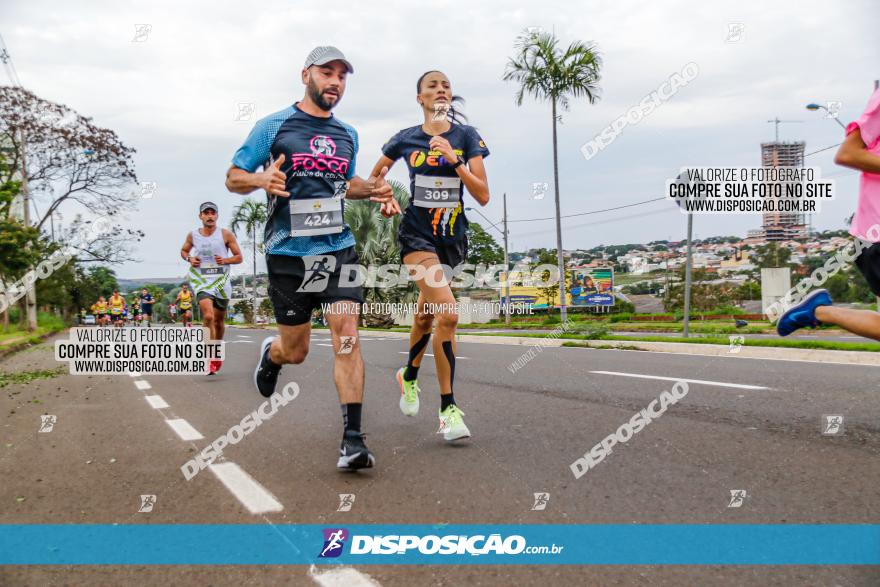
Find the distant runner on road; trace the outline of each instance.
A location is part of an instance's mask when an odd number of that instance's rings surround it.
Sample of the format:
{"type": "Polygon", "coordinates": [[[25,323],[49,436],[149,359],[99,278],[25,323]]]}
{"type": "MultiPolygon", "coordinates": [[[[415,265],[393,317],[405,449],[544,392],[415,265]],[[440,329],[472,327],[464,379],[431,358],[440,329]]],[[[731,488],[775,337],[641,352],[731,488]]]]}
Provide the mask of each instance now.
{"type": "MultiPolygon", "coordinates": [[[[230,265],[241,263],[243,258],[236,238],[229,229],[217,228],[218,206],[211,201],[200,204],[199,217],[203,226],[188,233],[181,250],[181,256],[190,263],[189,279],[196,296],[204,326],[208,328],[211,334],[211,340],[222,341],[225,333],[225,319],[231,293],[230,274],[230,265]]],[[[211,360],[209,374],[214,374],[222,367],[222,360],[211,360]]]]}

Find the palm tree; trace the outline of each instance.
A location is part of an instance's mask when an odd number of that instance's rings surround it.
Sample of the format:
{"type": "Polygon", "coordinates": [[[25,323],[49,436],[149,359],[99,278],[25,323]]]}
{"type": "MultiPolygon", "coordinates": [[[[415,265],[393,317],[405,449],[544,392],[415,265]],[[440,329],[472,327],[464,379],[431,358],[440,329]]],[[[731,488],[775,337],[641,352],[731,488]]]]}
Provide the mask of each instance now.
{"type": "Polygon", "coordinates": [[[521,106],[525,95],[529,94],[538,100],[548,100],[552,103],[553,155],[557,242],[557,263],[560,276],[559,291],[562,322],[566,321],[567,317],[561,225],[557,143],[557,104],[564,110],[568,110],[569,98],[586,98],[591,105],[598,100],[601,62],[596,45],[574,41],[564,51],[557,47],[558,41],[554,34],[544,32],[536,34],[525,33],[518,37],[515,47],[519,54],[509,60],[503,77],[504,81],[514,81],[521,84],[515,98],[517,106],[521,106]]]}
{"type": "MultiPolygon", "coordinates": [[[[378,204],[367,201],[346,202],[344,215],[346,223],[350,226],[356,243],[355,248],[361,264],[367,267],[400,263],[400,247],[397,237],[402,214],[386,219],[381,216],[378,204]]],[[[398,303],[416,302],[418,292],[413,282],[409,282],[406,289],[392,288],[382,288],[365,284],[363,288],[365,302],[398,303]]],[[[388,180],[393,190],[395,198],[403,210],[406,206],[410,196],[405,186],[398,181],[388,180]]],[[[365,320],[369,326],[390,326],[392,322],[391,315],[364,315],[365,320]]]]}
{"type": "MultiPolygon", "coordinates": [[[[257,259],[256,255],[257,251],[257,246],[256,231],[267,221],[267,207],[265,203],[246,198],[239,206],[234,209],[230,226],[230,230],[237,235],[238,228],[243,228],[245,233],[250,235],[252,243],[253,265],[253,280],[252,284],[253,300],[253,315],[257,316],[256,267],[257,259]]],[[[244,274],[243,277],[243,288],[244,290],[244,274]]]]}

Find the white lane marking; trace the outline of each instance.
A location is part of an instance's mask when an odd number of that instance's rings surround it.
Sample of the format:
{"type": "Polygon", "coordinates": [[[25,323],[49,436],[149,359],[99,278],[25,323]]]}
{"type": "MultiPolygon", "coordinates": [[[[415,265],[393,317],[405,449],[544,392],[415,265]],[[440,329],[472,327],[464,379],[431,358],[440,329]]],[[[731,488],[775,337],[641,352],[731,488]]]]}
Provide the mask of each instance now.
{"type": "Polygon", "coordinates": [[[238,343],[254,344],[255,342],[256,341],[249,340],[239,340],[235,341],[229,341],[225,343],[228,344],[240,344],[238,343]]]}
{"type": "Polygon", "coordinates": [[[138,372],[129,372],[128,375],[133,378],[139,377],[142,375],[138,372]]]}
{"type": "Polygon", "coordinates": [[[592,373],[637,378],[671,381],[684,381],[690,383],[702,384],[706,385],[736,388],[740,389],[761,390],[770,389],[766,387],[741,384],[721,382],[703,380],[680,378],[658,376],[638,374],[607,371],[589,371],[592,373]]]}
{"type": "Polygon", "coordinates": [[[322,587],[381,587],[381,585],[368,575],[357,570],[351,567],[341,567],[325,571],[318,571],[316,565],[311,565],[309,572],[309,577],[318,585],[322,587]]]}
{"type": "Polygon", "coordinates": [[[173,429],[182,440],[187,441],[199,440],[204,438],[196,429],[185,420],[181,418],[175,419],[165,419],[166,423],[173,429]]]}
{"type": "Polygon", "coordinates": [[[152,408],[157,409],[162,409],[170,407],[161,396],[157,395],[152,395],[148,396],[145,396],[146,401],[149,403],[152,408]]]}
{"type": "MultiPolygon", "coordinates": [[[[469,360],[469,358],[464,356],[456,356],[456,360],[469,360]]],[[[433,357],[436,355],[430,353],[426,353],[422,356],[433,357]]],[[[409,353],[405,351],[400,351],[399,354],[408,355],[409,353]]]]}
{"type": "Polygon", "coordinates": [[[209,468],[234,496],[253,514],[282,511],[283,506],[272,494],[236,464],[232,462],[212,463],[209,468]]]}
{"type": "Polygon", "coordinates": [[[250,338],[249,336],[245,335],[235,335],[239,338],[250,338]]]}
{"type": "Polygon", "coordinates": [[[135,380],[134,382],[137,389],[143,391],[148,390],[152,388],[150,384],[150,383],[145,380],[135,380]]]}
{"type": "Polygon", "coordinates": [[[316,343],[316,346],[332,347],[333,346],[332,344],[322,343],[316,343]]]}

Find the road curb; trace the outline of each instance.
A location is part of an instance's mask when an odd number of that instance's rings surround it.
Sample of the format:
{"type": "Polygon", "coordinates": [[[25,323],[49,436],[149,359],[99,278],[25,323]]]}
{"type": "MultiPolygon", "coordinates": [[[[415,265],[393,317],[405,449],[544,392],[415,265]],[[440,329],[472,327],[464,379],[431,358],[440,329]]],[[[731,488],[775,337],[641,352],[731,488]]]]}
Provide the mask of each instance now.
{"type": "MultiPolygon", "coordinates": [[[[545,337],[488,336],[469,334],[459,334],[455,336],[457,342],[512,345],[523,346],[561,347],[564,343],[574,343],[589,348],[623,347],[623,350],[634,350],[660,352],[677,354],[772,360],[799,361],[870,366],[880,366],[880,353],[815,349],[797,349],[777,347],[755,347],[743,346],[736,352],[730,352],[729,347],[724,345],[630,341],[607,340],[586,341],[545,337]]],[[[366,331],[359,331],[360,336],[409,339],[409,333],[366,331]]]]}

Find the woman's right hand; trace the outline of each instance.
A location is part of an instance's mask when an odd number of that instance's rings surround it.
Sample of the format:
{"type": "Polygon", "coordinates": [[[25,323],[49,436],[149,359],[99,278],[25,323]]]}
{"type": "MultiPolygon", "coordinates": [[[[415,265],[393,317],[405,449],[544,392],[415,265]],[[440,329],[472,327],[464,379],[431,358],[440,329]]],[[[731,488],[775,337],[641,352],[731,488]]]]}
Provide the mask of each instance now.
{"type": "Polygon", "coordinates": [[[392,198],[386,202],[382,203],[380,207],[380,212],[384,218],[390,218],[402,212],[400,206],[396,200],[392,198]]]}

